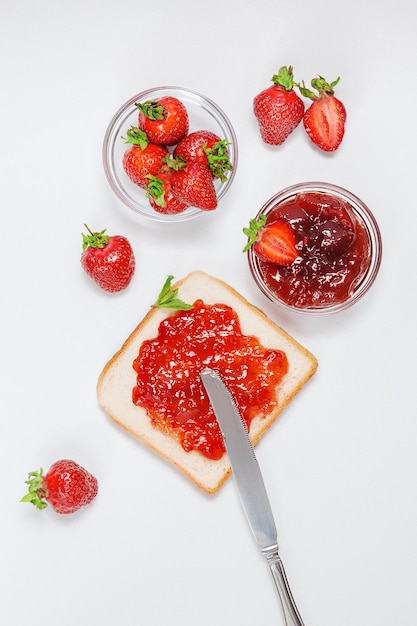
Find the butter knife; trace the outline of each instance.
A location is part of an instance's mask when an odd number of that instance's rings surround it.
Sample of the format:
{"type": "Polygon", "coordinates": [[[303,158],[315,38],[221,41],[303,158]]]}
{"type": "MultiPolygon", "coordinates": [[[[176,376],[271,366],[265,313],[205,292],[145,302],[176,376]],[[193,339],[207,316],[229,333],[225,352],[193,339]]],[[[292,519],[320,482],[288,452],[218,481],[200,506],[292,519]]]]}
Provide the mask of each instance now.
{"type": "Polygon", "coordinates": [[[286,626],[304,626],[293,597],[279,552],[276,526],[260,469],[246,428],[230,393],[218,372],[209,368],[203,368],[200,375],[221,430],[231,465],[241,503],[256,542],[269,566],[281,603],[286,626]]]}

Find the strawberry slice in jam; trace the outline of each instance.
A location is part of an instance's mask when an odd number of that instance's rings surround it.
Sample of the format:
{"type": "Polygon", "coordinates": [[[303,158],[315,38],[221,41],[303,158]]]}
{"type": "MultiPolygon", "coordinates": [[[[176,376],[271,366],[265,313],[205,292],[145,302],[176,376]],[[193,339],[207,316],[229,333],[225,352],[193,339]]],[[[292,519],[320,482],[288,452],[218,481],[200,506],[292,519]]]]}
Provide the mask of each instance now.
{"type": "Polygon", "coordinates": [[[267,415],[278,405],[277,387],[288,370],[288,364],[285,352],[264,348],[256,337],[243,335],[237,314],[232,308],[224,304],[208,305],[198,299],[190,310],[176,312],[162,321],[159,327],[157,337],[143,342],[133,366],[137,374],[137,381],[132,393],[133,403],[145,409],[153,425],[178,440],[185,451],[197,450],[206,457],[216,460],[222,457],[225,451],[222,435],[200,378],[200,372],[205,366],[218,370],[230,390],[248,429],[253,418],[258,415],[267,415]]]}
{"type": "Polygon", "coordinates": [[[256,255],[264,260],[273,262],[279,265],[289,265],[294,262],[298,256],[298,252],[296,248],[297,241],[294,233],[288,223],[282,220],[277,220],[260,229],[256,240],[254,244],[254,250],[256,255]]]}

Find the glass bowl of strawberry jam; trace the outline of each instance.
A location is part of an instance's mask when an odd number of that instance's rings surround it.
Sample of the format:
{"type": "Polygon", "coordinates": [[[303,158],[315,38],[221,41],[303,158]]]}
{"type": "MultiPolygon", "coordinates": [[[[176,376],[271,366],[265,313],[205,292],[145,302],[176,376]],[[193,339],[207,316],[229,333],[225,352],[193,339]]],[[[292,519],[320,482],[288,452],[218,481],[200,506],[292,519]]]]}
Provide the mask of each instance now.
{"type": "MultiPolygon", "coordinates": [[[[211,99],[199,93],[180,87],[161,86],[144,91],[135,95],[122,105],[113,116],[106,130],[102,150],[102,158],[106,177],[112,190],[123,204],[137,213],[149,219],[161,222],[178,222],[197,217],[207,211],[191,206],[179,212],[171,213],[155,209],[150,203],[145,189],[133,182],[128,176],[123,166],[124,155],[133,145],[126,143],[128,130],[139,125],[139,110],[137,105],[168,97],[177,98],[184,106],[188,115],[188,134],[202,130],[208,131],[227,143],[227,152],[232,168],[225,172],[225,180],[215,177],[214,182],[218,206],[232,184],[237,167],[238,155],[237,139],[231,122],[222,109],[211,99]]],[[[172,157],[175,145],[165,146],[172,157]]]]}
{"type": "Polygon", "coordinates": [[[261,209],[255,219],[261,225],[248,250],[248,262],[253,277],[258,287],[270,300],[296,312],[317,315],[339,312],[351,306],[364,296],[375,281],[381,262],[382,244],[379,227],[369,208],[354,194],[336,185],[318,182],[296,184],[275,194],[261,209]],[[265,239],[264,248],[268,247],[278,249],[278,253],[260,248],[267,228],[275,224],[278,241],[271,238],[269,242],[265,239]]]}

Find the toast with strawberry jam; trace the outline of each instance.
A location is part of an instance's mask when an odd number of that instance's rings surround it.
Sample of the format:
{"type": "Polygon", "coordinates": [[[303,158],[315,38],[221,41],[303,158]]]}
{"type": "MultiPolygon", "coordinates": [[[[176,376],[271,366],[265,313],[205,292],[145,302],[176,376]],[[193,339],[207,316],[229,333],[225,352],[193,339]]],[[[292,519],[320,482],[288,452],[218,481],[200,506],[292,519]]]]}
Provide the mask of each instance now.
{"type": "Polygon", "coordinates": [[[315,372],[318,364],[314,356],[229,285],[201,271],[194,271],[171,287],[171,276],[167,279],[156,303],[106,365],[100,375],[97,386],[98,403],[114,421],[179,469],[201,489],[210,494],[216,493],[232,472],[219,428],[200,378],[200,371],[207,366],[218,371],[227,385],[247,426],[254,446],[283,410],[315,372]]]}

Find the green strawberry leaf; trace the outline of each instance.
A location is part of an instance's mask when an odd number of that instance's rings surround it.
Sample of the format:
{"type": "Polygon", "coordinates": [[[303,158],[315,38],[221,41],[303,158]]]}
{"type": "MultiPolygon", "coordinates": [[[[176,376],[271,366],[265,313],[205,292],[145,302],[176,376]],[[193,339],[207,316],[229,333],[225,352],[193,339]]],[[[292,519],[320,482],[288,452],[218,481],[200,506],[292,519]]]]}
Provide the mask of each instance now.
{"type": "Polygon", "coordinates": [[[185,168],[187,164],[187,162],[182,156],[178,156],[174,158],[169,154],[164,157],[165,165],[170,169],[177,171],[181,170],[185,168]]]}
{"type": "Polygon", "coordinates": [[[278,73],[273,75],[272,80],[273,83],[278,86],[283,87],[286,91],[290,91],[297,83],[294,82],[293,70],[292,66],[287,67],[283,65],[278,71],[278,73]]]}
{"type": "Polygon", "coordinates": [[[143,150],[148,146],[149,142],[146,133],[135,126],[131,126],[127,131],[127,137],[122,137],[127,144],[139,145],[142,150],[143,150]]]}
{"type": "Polygon", "coordinates": [[[21,498],[20,502],[28,502],[32,504],[41,510],[47,507],[47,504],[43,498],[47,495],[43,482],[43,470],[41,467],[39,471],[33,471],[28,474],[28,480],[24,483],[28,485],[28,493],[21,498]]]}
{"type": "Polygon", "coordinates": [[[330,83],[327,82],[326,79],[321,76],[311,79],[311,86],[315,89],[320,93],[324,93],[333,94],[334,88],[338,83],[340,81],[340,77],[330,83]]]}
{"type": "Polygon", "coordinates": [[[216,178],[219,178],[223,182],[227,181],[226,171],[232,171],[233,166],[229,159],[229,156],[227,146],[232,144],[224,139],[215,143],[212,148],[208,148],[206,143],[203,145],[203,149],[206,155],[210,169],[216,178]]]}
{"type": "Polygon", "coordinates": [[[145,189],[147,198],[152,198],[157,205],[163,208],[166,208],[165,196],[164,194],[165,190],[163,181],[159,177],[148,174],[146,177],[149,181],[145,189]]]}
{"type": "Polygon", "coordinates": [[[321,76],[311,79],[311,87],[316,90],[318,94],[315,93],[309,89],[305,86],[304,81],[300,84],[298,86],[301,95],[314,101],[322,94],[327,94],[332,95],[334,92],[334,87],[340,82],[340,77],[330,83],[327,82],[326,79],[321,76]]]}
{"type": "Polygon", "coordinates": [[[175,276],[169,275],[166,280],[162,288],[154,305],[154,307],[162,308],[166,308],[178,310],[189,310],[193,308],[193,306],[184,302],[182,299],[177,298],[178,290],[171,287],[172,280],[175,276]]]}
{"type": "Polygon", "coordinates": [[[149,100],[143,103],[134,103],[141,113],[151,120],[163,120],[166,116],[166,110],[164,106],[160,104],[157,100],[149,100]]]}
{"type": "Polygon", "coordinates": [[[243,228],[243,233],[248,237],[248,241],[242,251],[246,252],[255,242],[260,229],[264,227],[266,223],[266,215],[260,213],[258,219],[251,219],[249,224],[249,228],[243,228]]]}
{"type": "Polygon", "coordinates": [[[106,229],[98,232],[92,232],[88,226],[85,223],[84,225],[87,230],[89,234],[88,235],[82,234],[83,243],[82,248],[84,250],[89,246],[93,248],[103,248],[108,242],[108,236],[104,234],[106,231],[106,229]]]}
{"type": "Polygon", "coordinates": [[[313,91],[306,87],[304,81],[302,81],[302,82],[298,87],[301,94],[303,96],[312,100],[316,100],[317,96],[313,91]]]}

